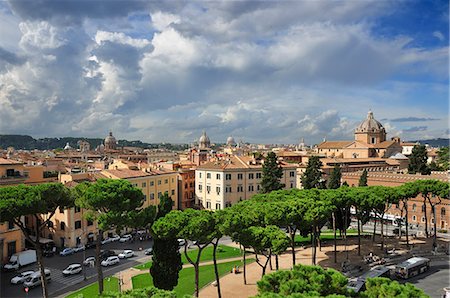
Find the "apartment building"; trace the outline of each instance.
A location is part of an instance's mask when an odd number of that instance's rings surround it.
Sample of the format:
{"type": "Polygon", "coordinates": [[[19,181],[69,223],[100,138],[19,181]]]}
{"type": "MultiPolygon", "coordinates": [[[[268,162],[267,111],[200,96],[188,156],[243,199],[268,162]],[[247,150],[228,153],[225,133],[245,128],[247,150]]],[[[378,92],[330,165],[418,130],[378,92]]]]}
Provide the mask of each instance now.
{"type": "Polygon", "coordinates": [[[173,171],[149,170],[144,171],[138,170],[133,170],[122,168],[124,169],[110,169],[101,171],[101,175],[106,178],[115,179],[123,179],[128,181],[133,185],[141,189],[145,199],[143,207],[159,204],[159,198],[165,193],[169,195],[174,202],[173,209],[178,209],[178,185],[177,172],[173,171]]]}
{"type": "MultiPolygon", "coordinates": [[[[262,168],[263,160],[251,157],[237,156],[227,156],[220,159],[206,163],[198,167],[195,171],[195,185],[196,203],[206,209],[215,210],[223,209],[243,200],[249,199],[254,195],[260,192],[261,188],[262,172],[262,168]]],[[[296,165],[280,162],[283,172],[283,176],[280,182],[285,184],[285,189],[296,188],[296,165]]]]}

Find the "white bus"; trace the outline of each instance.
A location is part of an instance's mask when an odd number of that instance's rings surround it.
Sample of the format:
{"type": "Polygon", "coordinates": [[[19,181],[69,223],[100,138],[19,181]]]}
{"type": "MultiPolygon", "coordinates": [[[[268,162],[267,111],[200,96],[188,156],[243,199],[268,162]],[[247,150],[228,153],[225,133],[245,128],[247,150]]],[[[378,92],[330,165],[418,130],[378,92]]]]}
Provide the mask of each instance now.
{"type": "Polygon", "coordinates": [[[413,257],[395,266],[395,272],[396,276],[405,279],[418,275],[426,271],[430,268],[430,259],[421,257],[413,257]]]}

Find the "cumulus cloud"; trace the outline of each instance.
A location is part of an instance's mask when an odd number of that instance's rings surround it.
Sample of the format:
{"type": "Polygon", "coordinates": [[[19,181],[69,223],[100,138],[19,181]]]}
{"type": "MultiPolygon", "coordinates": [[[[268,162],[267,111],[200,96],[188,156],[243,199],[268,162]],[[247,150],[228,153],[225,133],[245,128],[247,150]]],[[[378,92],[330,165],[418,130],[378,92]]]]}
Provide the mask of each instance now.
{"type": "MultiPolygon", "coordinates": [[[[376,21],[390,10],[394,15],[398,4],[385,1],[352,1],[338,2],[316,1],[250,1],[199,2],[113,1],[110,6],[101,1],[82,2],[41,0],[32,2],[19,0],[0,7],[0,28],[8,46],[0,47],[0,118],[0,130],[5,133],[28,133],[34,135],[71,135],[102,136],[111,128],[119,137],[155,141],[186,142],[197,138],[205,128],[213,141],[223,141],[230,135],[252,142],[276,142],[293,143],[303,136],[313,144],[325,136],[329,139],[349,139],[356,124],[364,118],[369,108],[376,110],[378,115],[394,123],[429,121],[427,133],[442,134],[442,123],[448,119],[441,104],[448,94],[447,83],[448,47],[418,47],[411,35],[395,36],[375,34],[376,21]],[[433,82],[417,83],[424,76],[433,82]],[[426,96],[426,103],[416,100],[421,96],[426,96]],[[411,117],[410,115],[430,115],[434,117],[411,117]],[[408,104],[408,111],[401,110],[408,104]]],[[[384,125],[394,133],[413,134],[408,128],[396,128],[388,122],[384,125]]]]}

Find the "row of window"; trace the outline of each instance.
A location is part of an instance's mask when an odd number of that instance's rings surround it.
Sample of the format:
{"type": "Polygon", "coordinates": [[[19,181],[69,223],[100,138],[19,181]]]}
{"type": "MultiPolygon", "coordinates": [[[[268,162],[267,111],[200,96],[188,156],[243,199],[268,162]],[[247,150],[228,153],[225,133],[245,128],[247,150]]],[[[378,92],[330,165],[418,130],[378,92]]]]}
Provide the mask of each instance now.
{"type": "MultiPolygon", "coordinates": [[[[440,211],[441,212],[441,216],[445,216],[446,214],[446,210],[443,206],[440,211]]],[[[412,206],[412,210],[415,211],[416,211],[417,207],[416,204],[413,204],[412,206]]],[[[426,208],[426,206],[424,205],[422,205],[422,212],[425,212],[426,208]]],[[[400,205],[396,204],[396,208],[399,208],[399,206],[400,205]]]]}
{"type": "MultiPolygon", "coordinates": [[[[262,173],[260,172],[256,172],[258,173],[248,173],[248,178],[249,180],[254,179],[261,179],[262,177],[262,173]]],[[[225,180],[230,180],[232,179],[232,175],[231,173],[227,173],[226,175],[225,173],[225,180]]],[[[243,178],[243,173],[238,173],[237,176],[237,180],[242,180],[243,178]]],[[[295,177],[295,171],[290,171],[289,173],[289,177],[295,177]]],[[[212,173],[207,172],[206,174],[206,178],[209,179],[211,179],[212,175],[212,173]]],[[[216,173],[216,180],[221,180],[221,175],[220,173],[216,173]]],[[[199,178],[202,178],[202,174],[201,171],[199,174],[199,178]]]]}
{"type": "MultiPolygon", "coordinates": [[[[244,192],[244,188],[243,185],[238,185],[236,189],[237,192],[244,192]]],[[[225,186],[225,192],[228,193],[232,193],[232,187],[230,186],[225,186]]],[[[254,185],[248,185],[248,191],[251,192],[255,191],[255,189],[254,185]]],[[[209,195],[211,191],[211,186],[207,185],[206,187],[206,191],[209,195]]],[[[216,194],[219,195],[221,191],[221,189],[218,185],[216,188],[216,194]]],[[[200,183],[198,188],[200,193],[203,191],[203,185],[201,184],[200,183]]],[[[260,190],[260,186],[258,183],[256,186],[256,190],[258,191],[260,190]]]]}
{"type": "MultiPolygon", "coordinates": [[[[221,208],[221,203],[217,203],[216,202],[215,207],[216,210],[220,210],[221,208]]],[[[207,209],[211,209],[211,202],[209,201],[206,202],[206,207],[207,209]]],[[[225,202],[225,208],[231,207],[232,206],[231,202],[225,202]]]]}
{"type": "MultiPolygon", "coordinates": [[[[146,182],[142,182],[141,187],[143,188],[147,186],[147,183],[146,182]]],[[[153,187],[155,183],[154,181],[150,181],[149,186],[153,187]]],[[[168,184],[169,180],[170,179],[164,179],[164,184],[168,184]]],[[[157,183],[159,185],[163,184],[162,183],[162,180],[158,180],[157,183]]],[[[138,187],[138,184],[136,183],[131,184],[136,187],[138,187]]],[[[174,178],[172,178],[172,183],[174,183],[174,178]]]]}
{"type": "MultiPolygon", "coordinates": [[[[155,195],[154,193],[150,193],[150,200],[154,200],[155,199],[155,195]]],[[[157,195],[158,199],[159,198],[162,196],[162,192],[158,192],[157,195]]],[[[171,195],[173,196],[175,195],[175,191],[173,188],[171,191],[171,195]]],[[[144,200],[147,200],[147,196],[145,194],[144,196],[144,200]]],[[[168,191],[165,191],[164,194],[168,195],[168,191]]]]}
{"type": "MultiPolygon", "coordinates": [[[[75,221],[75,229],[80,229],[82,228],[82,224],[81,220],[77,220],[79,221],[75,221]]],[[[65,222],[61,221],[60,224],[60,230],[64,231],[66,227],[66,226],[65,222]]],[[[48,227],[53,229],[54,225],[52,221],[49,221],[48,223],[48,227]]],[[[87,226],[89,226],[93,225],[93,222],[89,220],[87,220],[87,226]]]]}

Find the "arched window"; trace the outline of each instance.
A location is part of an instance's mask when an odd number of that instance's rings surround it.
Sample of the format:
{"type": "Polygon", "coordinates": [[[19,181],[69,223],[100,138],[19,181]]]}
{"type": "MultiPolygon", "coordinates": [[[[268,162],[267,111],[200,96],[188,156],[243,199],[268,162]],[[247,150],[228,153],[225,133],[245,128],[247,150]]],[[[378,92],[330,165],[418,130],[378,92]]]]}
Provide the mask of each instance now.
{"type": "Polygon", "coordinates": [[[413,204],[412,207],[412,211],[416,211],[416,204],[413,204]]]}
{"type": "Polygon", "coordinates": [[[445,216],[446,214],[446,210],[443,206],[443,208],[441,208],[441,216],[445,216]]]}
{"type": "Polygon", "coordinates": [[[66,223],[62,222],[60,224],[60,228],[63,232],[65,229],[65,224],[66,223]]]}
{"type": "Polygon", "coordinates": [[[417,219],[415,215],[412,216],[412,221],[416,222],[416,218],[417,219]]]}

